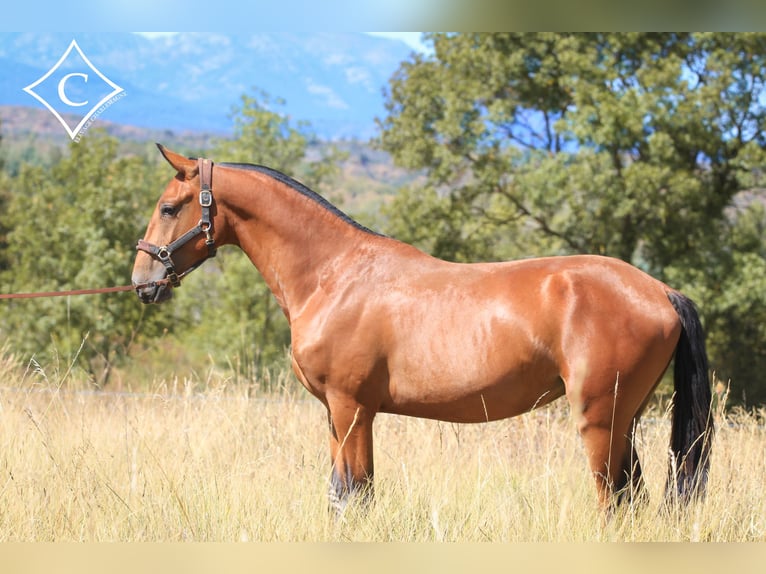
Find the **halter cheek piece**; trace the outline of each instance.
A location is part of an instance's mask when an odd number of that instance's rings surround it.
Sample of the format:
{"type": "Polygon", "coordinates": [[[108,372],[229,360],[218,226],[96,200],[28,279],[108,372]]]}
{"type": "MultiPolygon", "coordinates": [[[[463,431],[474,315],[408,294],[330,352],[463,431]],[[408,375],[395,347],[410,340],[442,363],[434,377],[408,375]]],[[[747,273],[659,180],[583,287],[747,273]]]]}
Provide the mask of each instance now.
{"type": "Polygon", "coordinates": [[[198,164],[200,183],[199,203],[201,207],[201,218],[197,225],[169,244],[162,246],[158,246],[141,239],[137,241],[136,249],[147,253],[164,265],[167,272],[167,282],[174,287],[180,286],[182,278],[198,267],[206,260],[215,256],[216,250],[213,234],[211,214],[210,213],[213,201],[212,188],[211,189],[213,161],[200,158],[198,164]],[[172,255],[186,244],[200,236],[204,235],[207,248],[207,255],[188,269],[178,274],[172,255]]]}

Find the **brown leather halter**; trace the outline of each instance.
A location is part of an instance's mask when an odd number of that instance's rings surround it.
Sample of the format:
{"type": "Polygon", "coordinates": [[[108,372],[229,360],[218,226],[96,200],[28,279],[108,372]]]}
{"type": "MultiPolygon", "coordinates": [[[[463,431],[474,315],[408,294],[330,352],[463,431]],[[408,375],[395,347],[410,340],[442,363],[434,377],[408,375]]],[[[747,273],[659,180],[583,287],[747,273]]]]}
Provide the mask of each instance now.
{"type": "Polygon", "coordinates": [[[169,283],[174,287],[180,286],[182,278],[198,267],[206,260],[215,256],[216,250],[213,234],[211,214],[211,208],[213,203],[212,178],[213,163],[210,159],[198,158],[198,163],[200,182],[199,202],[202,212],[201,218],[197,225],[167,245],[158,246],[141,239],[137,241],[136,249],[147,253],[164,265],[167,271],[166,279],[155,283],[169,283]],[[179,274],[171,255],[196,238],[200,235],[204,235],[207,248],[207,256],[179,274]]]}

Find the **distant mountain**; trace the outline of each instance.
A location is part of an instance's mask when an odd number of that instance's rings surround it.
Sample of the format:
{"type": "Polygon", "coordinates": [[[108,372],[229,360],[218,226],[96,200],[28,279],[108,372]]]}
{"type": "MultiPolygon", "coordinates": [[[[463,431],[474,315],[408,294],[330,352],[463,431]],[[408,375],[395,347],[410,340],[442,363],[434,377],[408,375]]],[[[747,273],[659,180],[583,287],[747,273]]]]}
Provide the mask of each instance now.
{"type": "Polygon", "coordinates": [[[307,120],[319,136],[327,139],[348,138],[367,139],[375,134],[374,118],[384,115],[382,89],[402,62],[410,57],[411,49],[403,42],[357,33],[283,33],[223,34],[187,33],[151,38],[128,33],[0,33],[0,105],[44,107],[22,89],[46,73],[58,60],[74,38],[87,57],[99,71],[126,91],[126,96],[105,110],[100,118],[113,122],[156,129],[187,130],[225,133],[231,130],[231,110],[242,94],[258,88],[287,101],[280,113],[287,113],[295,120],[307,120]]]}

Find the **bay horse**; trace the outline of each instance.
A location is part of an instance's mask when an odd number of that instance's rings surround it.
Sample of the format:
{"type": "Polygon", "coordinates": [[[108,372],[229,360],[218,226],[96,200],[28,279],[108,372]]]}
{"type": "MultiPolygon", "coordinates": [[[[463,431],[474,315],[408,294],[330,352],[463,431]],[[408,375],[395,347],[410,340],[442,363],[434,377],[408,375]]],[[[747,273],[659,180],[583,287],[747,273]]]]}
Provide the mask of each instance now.
{"type": "Polygon", "coordinates": [[[331,459],[330,502],[339,513],[354,494],[365,500],[373,494],[373,418],[381,412],[461,423],[493,421],[522,414],[566,395],[596,484],[599,503],[607,509],[640,491],[643,481],[633,438],[635,426],[656,385],[675,357],[671,439],[666,498],[685,503],[705,493],[713,431],[710,382],[703,332],[695,306],[687,297],[625,262],[601,256],[575,255],[492,263],[456,263],[439,260],[410,245],[376,233],[360,225],[298,181],[266,167],[188,158],[157,145],[176,173],[157,203],[143,239],[138,242],[132,280],[142,303],[159,303],[170,298],[184,275],[215,254],[217,246],[233,243],[244,251],[265,280],[291,326],[291,366],[300,383],[327,408],[331,459]]]}

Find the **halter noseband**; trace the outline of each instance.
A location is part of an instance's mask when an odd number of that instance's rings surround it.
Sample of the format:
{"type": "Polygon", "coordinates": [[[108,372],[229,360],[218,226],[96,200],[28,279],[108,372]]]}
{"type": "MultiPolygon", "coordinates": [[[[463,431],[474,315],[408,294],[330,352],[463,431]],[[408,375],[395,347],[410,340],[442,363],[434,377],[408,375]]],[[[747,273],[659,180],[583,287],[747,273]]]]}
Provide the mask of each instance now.
{"type": "Polygon", "coordinates": [[[167,271],[167,281],[174,287],[180,286],[183,277],[198,267],[207,259],[215,256],[216,249],[212,231],[212,221],[210,212],[213,201],[212,188],[211,189],[213,161],[207,159],[199,158],[198,164],[200,183],[199,203],[202,211],[201,218],[197,225],[169,244],[164,246],[158,246],[141,239],[137,241],[136,249],[147,253],[164,265],[167,271]],[[208,252],[206,256],[182,273],[177,273],[175,264],[172,259],[172,254],[200,235],[204,235],[208,252]]]}

